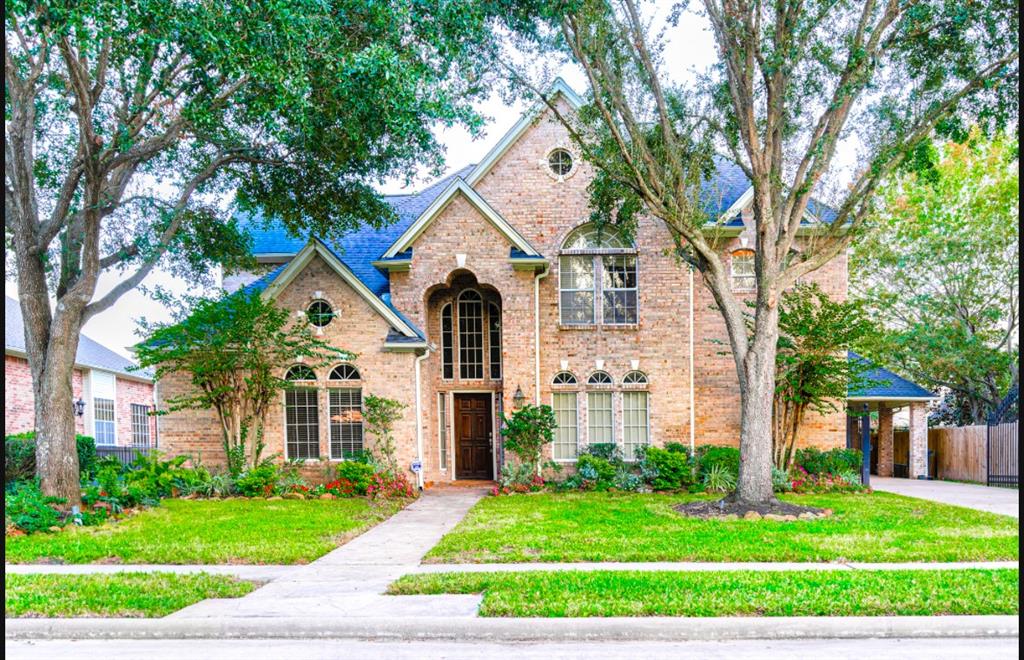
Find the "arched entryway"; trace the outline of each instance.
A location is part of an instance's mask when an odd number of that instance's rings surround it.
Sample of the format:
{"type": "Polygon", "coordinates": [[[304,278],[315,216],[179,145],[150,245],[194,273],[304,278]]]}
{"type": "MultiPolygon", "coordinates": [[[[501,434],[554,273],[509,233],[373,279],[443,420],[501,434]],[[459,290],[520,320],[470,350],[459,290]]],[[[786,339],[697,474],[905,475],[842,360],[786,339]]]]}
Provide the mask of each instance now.
{"type": "Polygon", "coordinates": [[[430,360],[429,370],[437,404],[432,427],[437,438],[440,466],[451,479],[494,480],[498,470],[500,447],[497,424],[501,413],[503,364],[502,299],[496,288],[480,282],[471,271],[461,269],[452,273],[444,284],[433,287],[425,294],[428,335],[436,350],[430,360]]]}

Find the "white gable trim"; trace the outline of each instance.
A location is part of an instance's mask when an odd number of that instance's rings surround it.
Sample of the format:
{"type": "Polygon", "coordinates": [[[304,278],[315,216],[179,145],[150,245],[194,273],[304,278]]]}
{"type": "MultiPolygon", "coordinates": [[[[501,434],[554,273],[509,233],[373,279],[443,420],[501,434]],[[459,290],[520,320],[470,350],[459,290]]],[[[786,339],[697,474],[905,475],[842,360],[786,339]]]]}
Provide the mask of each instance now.
{"type": "Polygon", "coordinates": [[[446,189],[388,249],[381,259],[389,259],[408,249],[452,201],[460,193],[503,235],[516,247],[531,256],[540,256],[524,237],[520,234],[462,178],[456,178],[446,189]]]}
{"type": "MultiPolygon", "coordinates": [[[[548,107],[545,102],[538,102],[520,118],[517,122],[474,168],[465,178],[470,186],[475,186],[492,168],[496,163],[548,107]]],[[[560,95],[565,98],[571,107],[576,110],[583,105],[583,100],[560,76],[554,82],[546,95],[553,101],[560,95]]]]}
{"type": "Polygon", "coordinates": [[[419,337],[416,331],[378,297],[341,261],[318,239],[311,239],[295,256],[275,279],[264,290],[261,295],[268,299],[276,297],[312,260],[314,256],[319,256],[354,290],[379,314],[406,337],[419,337]]]}

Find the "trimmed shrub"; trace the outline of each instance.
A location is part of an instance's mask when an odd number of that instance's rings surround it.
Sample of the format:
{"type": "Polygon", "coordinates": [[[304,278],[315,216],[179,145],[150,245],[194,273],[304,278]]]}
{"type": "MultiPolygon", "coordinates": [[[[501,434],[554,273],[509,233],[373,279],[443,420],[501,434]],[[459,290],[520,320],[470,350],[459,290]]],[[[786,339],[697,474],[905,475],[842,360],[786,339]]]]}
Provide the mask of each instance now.
{"type": "Polygon", "coordinates": [[[355,493],[358,495],[366,495],[368,488],[371,484],[375,470],[373,466],[369,464],[352,460],[347,460],[340,463],[337,468],[336,475],[339,480],[346,480],[351,483],[355,493]]]}
{"type": "Polygon", "coordinates": [[[704,445],[696,449],[698,471],[701,481],[716,466],[720,466],[724,470],[732,475],[735,481],[739,471],[740,454],[738,448],[709,445],[704,445]]]}
{"type": "Polygon", "coordinates": [[[835,448],[824,452],[816,448],[804,448],[796,451],[794,456],[793,465],[812,475],[831,474],[836,475],[851,472],[859,472],[862,461],[862,452],[857,449],[835,448]]]}
{"type": "Polygon", "coordinates": [[[685,451],[680,451],[655,447],[645,447],[641,460],[641,469],[651,486],[653,490],[659,491],[684,489],[689,486],[693,479],[693,467],[685,451]]]}
{"type": "Polygon", "coordinates": [[[263,464],[251,469],[241,475],[235,482],[235,487],[240,494],[247,496],[268,496],[274,493],[280,475],[279,468],[272,464],[263,464]]]}
{"type": "MultiPolygon", "coordinates": [[[[15,481],[30,480],[35,477],[35,430],[5,436],[5,472],[4,479],[6,485],[15,481]]],[[[79,463],[80,475],[86,478],[91,478],[95,475],[98,461],[94,439],[88,436],[76,435],[76,446],[79,463]]]]}
{"type": "Polygon", "coordinates": [[[590,454],[585,453],[578,456],[577,463],[577,473],[593,490],[606,490],[614,486],[616,474],[616,466],[609,460],[590,454]]]}

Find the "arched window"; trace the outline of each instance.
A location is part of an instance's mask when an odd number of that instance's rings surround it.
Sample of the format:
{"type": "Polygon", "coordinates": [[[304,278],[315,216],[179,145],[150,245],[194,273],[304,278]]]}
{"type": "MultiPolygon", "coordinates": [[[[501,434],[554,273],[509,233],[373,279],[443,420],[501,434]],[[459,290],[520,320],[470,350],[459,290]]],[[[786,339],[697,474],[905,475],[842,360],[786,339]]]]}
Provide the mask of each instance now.
{"type": "Polygon", "coordinates": [[[565,371],[561,371],[556,374],[552,380],[552,384],[558,386],[576,385],[578,382],[575,376],[571,372],[565,371]]]}
{"type": "Polygon", "coordinates": [[[312,368],[306,365],[298,364],[289,368],[285,376],[285,380],[292,381],[316,381],[316,376],[312,368]]]}
{"type": "Polygon", "coordinates": [[[643,373],[639,371],[629,371],[623,378],[623,385],[638,386],[646,386],[648,382],[647,376],[643,373]]]}
{"type": "Polygon", "coordinates": [[[453,324],[452,309],[452,305],[449,303],[443,306],[441,312],[442,361],[442,377],[447,380],[451,380],[454,376],[453,324]]]}
{"type": "Polygon", "coordinates": [[[362,391],[358,384],[362,377],[355,367],[349,364],[341,364],[334,368],[329,375],[328,391],[330,448],[330,458],[339,459],[350,457],[353,453],[362,451],[364,446],[363,439],[362,391]],[[344,383],[343,388],[334,384],[344,383]]]}
{"type": "Polygon", "coordinates": [[[588,384],[598,386],[609,386],[613,385],[613,379],[606,371],[596,371],[590,375],[588,379],[588,384]]]}
{"type": "Polygon", "coordinates": [[[755,254],[753,250],[745,249],[734,251],[731,256],[731,285],[733,290],[738,291],[753,291],[756,285],[755,262],[755,254]]]}
{"type": "Polygon", "coordinates": [[[599,322],[614,325],[637,324],[637,260],[634,249],[613,227],[600,227],[595,224],[587,224],[571,232],[563,244],[559,261],[560,317],[562,325],[591,325],[599,322]]]}
{"type": "Polygon", "coordinates": [[[501,359],[502,350],[501,341],[501,319],[500,310],[497,304],[492,302],[488,304],[488,322],[489,350],[490,362],[489,366],[490,372],[490,378],[496,380],[501,379],[501,370],[502,372],[501,359]]]}
{"type": "Polygon", "coordinates": [[[460,377],[464,379],[482,379],[484,375],[483,302],[479,293],[473,290],[465,290],[459,297],[458,303],[459,353],[460,377]]]}
{"type": "MultiPolygon", "coordinates": [[[[285,391],[286,459],[319,459],[319,425],[318,392],[314,387],[291,387],[285,391]]],[[[307,365],[298,364],[289,368],[285,376],[286,380],[299,382],[316,380],[315,372],[307,365]]]]}

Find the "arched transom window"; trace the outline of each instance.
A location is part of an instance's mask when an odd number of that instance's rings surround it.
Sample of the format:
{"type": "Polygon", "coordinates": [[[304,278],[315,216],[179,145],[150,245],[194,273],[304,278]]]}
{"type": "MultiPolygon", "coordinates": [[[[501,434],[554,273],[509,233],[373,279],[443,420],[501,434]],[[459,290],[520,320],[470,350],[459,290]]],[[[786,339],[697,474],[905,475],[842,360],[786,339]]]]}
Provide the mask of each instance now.
{"type": "Polygon", "coordinates": [[[637,279],[637,260],[635,247],[621,236],[615,228],[588,224],[574,230],[564,241],[559,259],[560,318],[563,325],[592,325],[600,323],[610,325],[627,325],[637,323],[638,292],[637,279]]]}

